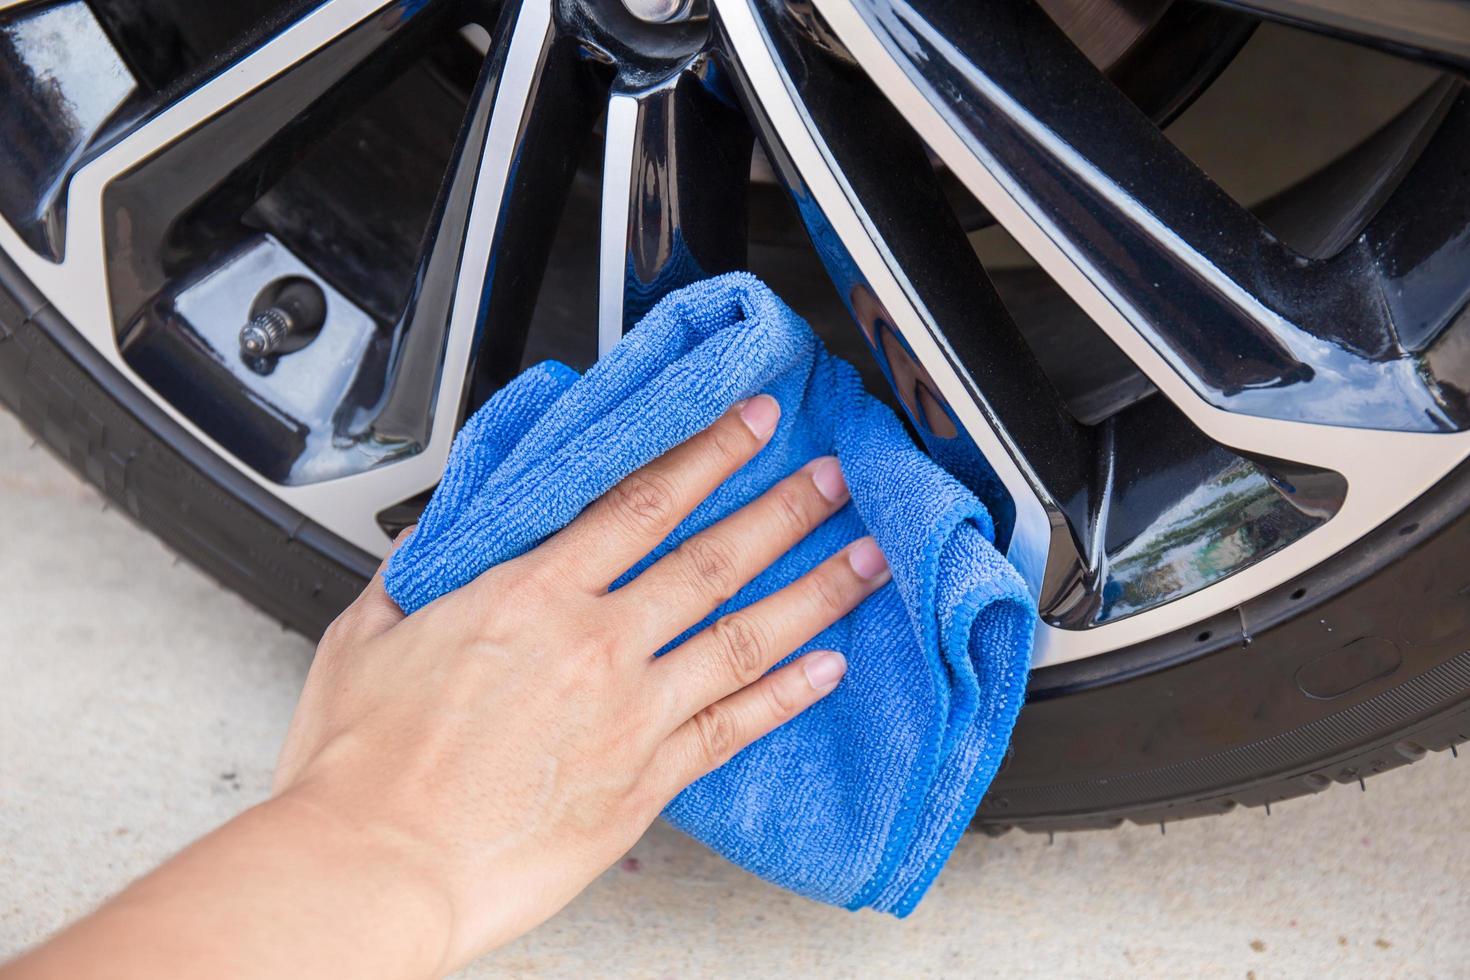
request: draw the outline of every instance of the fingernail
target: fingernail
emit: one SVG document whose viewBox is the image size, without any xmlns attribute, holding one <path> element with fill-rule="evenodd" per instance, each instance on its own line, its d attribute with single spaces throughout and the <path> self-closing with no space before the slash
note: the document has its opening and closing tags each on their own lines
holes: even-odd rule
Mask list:
<svg viewBox="0 0 1470 980">
<path fill-rule="evenodd" d="M 845 657 L 841 654 L 833 651 L 825 651 L 807 655 L 802 662 L 803 670 L 812 688 L 821 691 L 834 687 L 846 673 L 847 665 Z"/>
<path fill-rule="evenodd" d="M 885 557 L 873 538 L 867 537 L 855 543 L 848 552 L 848 560 L 855 573 L 864 580 L 874 580 L 887 571 L 888 565 Z"/>
<path fill-rule="evenodd" d="M 818 462 L 812 472 L 812 479 L 820 494 L 828 501 L 835 504 L 844 501 L 848 495 L 848 489 L 839 463 L 835 457 L 826 457 Z"/>
<path fill-rule="evenodd" d="M 759 395 L 746 401 L 739 409 L 739 414 L 746 427 L 759 439 L 765 439 L 773 433 L 780 416 L 780 406 L 774 398 L 768 395 Z"/>
</svg>

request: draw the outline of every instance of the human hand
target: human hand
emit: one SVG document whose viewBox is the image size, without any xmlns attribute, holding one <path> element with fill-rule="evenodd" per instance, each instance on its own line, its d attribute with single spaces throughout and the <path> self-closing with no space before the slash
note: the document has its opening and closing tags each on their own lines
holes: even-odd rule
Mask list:
<svg viewBox="0 0 1470 980">
<path fill-rule="evenodd" d="M 816 459 L 742 510 L 693 537 L 613 593 L 607 587 L 661 542 L 698 503 L 760 450 L 774 431 L 780 410 L 774 399 L 762 395 L 734 408 L 714 425 L 628 478 L 538 548 L 493 569 L 406 619 L 383 589 L 381 570 L 358 600 L 333 623 L 319 647 L 278 765 L 275 805 L 295 806 L 329 831 L 364 841 L 364 852 L 394 854 L 444 913 L 442 973 L 530 929 L 558 910 L 630 847 L 676 793 L 833 689 L 846 669 L 839 652 L 813 652 L 773 673 L 770 668 L 888 581 L 887 566 L 871 538 L 855 542 L 791 586 L 721 620 L 659 659 L 652 653 L 700 621 L 844 504 L 848 493 L 835 458 Z"/>
</svg>

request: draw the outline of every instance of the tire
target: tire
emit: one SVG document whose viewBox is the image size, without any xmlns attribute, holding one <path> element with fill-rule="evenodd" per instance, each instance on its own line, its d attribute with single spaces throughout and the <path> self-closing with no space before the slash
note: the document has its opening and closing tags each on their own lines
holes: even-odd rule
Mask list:
<svg viewBox="0 0 1470 980">
<path fill-rule="evenodd" d="M 1464 742 L 1470 734 L 1470 498 L 1470 460 L 1447 466 L 1407 503 L 1375 515 L 1370 529 L 1291 575 L 1244 593 L 1222 610 L 1181 619 L 1170 630 L 1037 668 L 1007 761 L 981 806 L 974 827 L 987 833 L 1094 829 L 1129 821 L 1158 823 L 1272 803 L 1364 778 Z M 0 403 L 107 500 L 179 554 L 292 629 L 314 638 L 361 589 L 378 563 L 376 555 L 311 518 L 223 452 L 208 419 L 186 427 L 149 385 L 149 364 L 131 361 L 128 374 L 98 348 L 92 329 L 78 329 L 0 249 Z M 812 255 L 798 262 L 791 250 L 806 243 L 777 192 L 757 187 L 750 200 L 751 263 L 815 322 L 836 322 L 862 304 L 813 284 L 822 274 Z M 1125 366 L 1065 403 L 1065 412 L 1096 426 L 1132 414 L 1153 425 L 1166 398 L 1143 375 Z M 491 298 L 504 317 L 542 317 L 548 292 L 567 306 L 565 321 L 597 314 L 597 300 L 571 284 L 574 274 L 552 261 L 541 301 Z M 1032 307 L 1046 324 L 1082 314 L 1026 271 L 991 273 L 1006 308 Z M 544 225 L 549 200 L 572 209 L 587 188 L 573 161 L 523 206 Z M 1115 348 L 1087 341 L 1070 363 L 1045 362 L 1048 389 L 1091 362 L 1124 363 Z M 1470 116 L 1456 86 L 1430 100 L 1439 120 Z M 476 403 L 516 366 L 492 361 L 467 401 Z M 974 199 L 953 202 L 966 227 L 984 227 L 992 218 Z M 1148 110 L 1156 120 L 1176 114 L 1189 97 L 1177 90 Z M 536 247 L 555 256 L 576 250 L 562 235 L 544 234 Z M 1470 279 L 1458 252 L 1436 289 Z M 1310 484 L 1311 472 L 1266 464 L 1266 471 Z M 1321 480 L 1312 485 L 1336 507 L 1343 489 Z M 1301 210 L 1305 192 L 1260 209 Z M 865 375 L 880 386 L 891 372 L 868 363 Z M 1456 218 L 1466 213 L 1457 199 L 1440 210 Z M 560 354 L 555 325 L 541 342 Z M 1139 66 L 1118 63 L 1118 85 Z M 1419 54 L 1442 63 L 1449 47 Z M 1250 33 L 1231 20 L 1236 46 Z M 855 331 L 831 343 L 858 344 Z M 1462 169 L 1446 176 L 1470 186 Z M 950 338 L 965 361 L 964 338 Z M 1461 422 L 1450 410 L 1447 430 Z"/>
<path fill-rule="evenodd" d="M 193 439 L 104 363 L 19 275 L 10 263 L 0 256 L 0 402 L 77 475 L 96 486 L 113 507 L 162 540 L 170 549 L 290 628 L 315 639 L 365 585 L 377 560 L 329 535 L 254 486 Z"/>
<path fill-rule="evenodd" d="M 1470 568 L 1470 466 L 1463 465 L 1430 492 L 1362 542 L 1360 546 L 1230 613 L 1134 648 L 1034 674 L 1009 758 L 979 810 L 975 827 L 994 834 L 1015 826 L 1034 832 L 1115 827 L 1125 820 L 1147 824 L 1227 812 L 1239 805 L 1261 807 L 1342 784 L 1351 784 L 1470 740 Z"/>
</svg>

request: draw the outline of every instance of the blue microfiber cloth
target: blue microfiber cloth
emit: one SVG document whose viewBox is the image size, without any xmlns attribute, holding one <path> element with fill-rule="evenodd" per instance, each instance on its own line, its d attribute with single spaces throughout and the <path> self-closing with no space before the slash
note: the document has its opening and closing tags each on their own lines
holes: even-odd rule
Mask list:
<svg viewBox="0 0 1470 980">
<path fill-rule="evenodd" d="M 747 503 L 814 457 L 835 452 L 850 488 L 851 502 L 713 615 L 736 610 L 787 585 L 857 537 L 872 533 L 890 562 L 892 581 L 801 649 L 836 649 L 848 656 L 849 673 L 832 694 L 681 793 L 665 811 L 670 822 L 732 861 L 802 895 L 854 909 L 867 906 L 904 915 L 918 903 L 966 827 L 999 766 L 1024 696 L 1035 612 L 1019 573 L 994 549 L 992 520 L 975 496 L 915 447 L 894 413 L 865 392 L 853 367 L 828 353 L 807 325 L 752 275 L 736 272 L 694 284 L 664 297 L 616 347 L 582 376 L 554 361 L 531 368 L 494 396 L 468 421 L 453 445 L 444 477 L 415 531 L 387 566 L 387 592 L 409 613 L 539 543 L 625 476 L 711 424 L 737 400 L 764 392 L 778 398 L 783 414 L 768 447 L 702 504 L 658 549 L 619 581 L 627 581 L 679 542 Z"/>
</svg>

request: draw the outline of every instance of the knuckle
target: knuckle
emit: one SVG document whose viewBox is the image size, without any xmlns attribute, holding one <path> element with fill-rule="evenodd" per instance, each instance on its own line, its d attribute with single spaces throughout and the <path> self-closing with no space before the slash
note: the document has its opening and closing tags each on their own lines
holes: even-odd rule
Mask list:
<svg viewBox="0 0 1470 980">
<path fill-rule="evenodd" d="M 698 750 L 705 761 L 713 763 L 721 762 L 733 754 L 736 743 L 736 736 L 734 722 L 727 709 L 717 704 L 706 706 L 694 716 L 692 721 L 698 745 Z"/>
<path fill-rule="evenodd" d="M 630 828 L 641 828 L 656 819 L 668 803 L 670 798 L 670 793 L 658 780 L 646 778 L 634 786 L 625 799 L 625 803 L 631 812 L 631 819 L 625 823 Z M 630 848 L 642 834 L 635 829 L 630 835 L 628 843 Z"/>
<path fill-rule="evenodd" d="M 355 626 L 355 611 L 353 607 L 348 607 L 336 616 L 323 633 L 318 646 L 319 653 L 328 653 L 350 642 Z"/>
<path fill-rule="evenodd" d="M 742 422 L 735 425 L 716 425 L 708 430 L 709 451 L 717 463 L 724 464 L 742 460 L 748 455 L 748 439 L 742 437 L 742 434 L 749 435 Z"/>
<path fill-rule="evenodd" d="M 773 718 L 784 719 L 793 715 L 800 709 L 801 705 L 788 685 L 773 682 L 765 685 L 765 698 L 767 710 Z"/>
<path fill-rule="evenodd" d="M 494 649 L 504 646 L 510 638 L 514 636 L 516 631 L 514 626 L 503 612 L 494 609 L 474 612 L 469 622 L 468 632 L 472 642 L 478 648 Z"/>
<path fill-rule="evenodd" d="M 635 473 L 616 485 L 608 494 L 609 507 L 616 517 L 637 531 L 643 531 L 659 527 L 666 523 L 672 515 L 674 506 L 674 494 L 667 480 L 660 476 L 647 473 Z"/>
<path fill-rule="evenodd" d="M 820 572 L 808 578 L 807 593 L 809 600 L 816 609 L 825 615 L 837 616 L 846 611 L 847 605 L 842 591 L 831 577 Z"/>
<path fill-rule="evenodd" d="M 743 686 L 759 678 L 764 672 L 770 644 L 769 639 L 749 615 L 733 614 L 717 621 L 712 628 L 713 637 L 724 660 L 736 682 Z"/>
<path fill-rule="evenodd" d="M 482 574 L 487 594 L 506 597 L 516 596 L 517 601 L 495 603 L 510 610 L 528 611 L 546 608 L 560 602 L 564 602 L 578 579 L 576 565 L 583 556 L 572 554 L 568 560 L 551 560 L 551 556 L 532 551 Z"/>
<path fill-rule="evenodd" d="M 578 645 L 585 659 L 600 664 L 612 664 L 619 659 L 622 647 L 622 631 L 611 622 L 604 622 L 586 627 L 581 636 Z"/>
<path fill-rule="evenodd" d="M 777 489 L 774 496 L 774 510 L 785 529 L 790 532 L 803 534 L 809 530 L 812 523 L 810 515 L 809 498 L 795 487 L 785 485 Z"/>
<path fill-rule="evenodd" d="M 732 551 L 728 544 L 708 534 L 702 534 L 691 538 L 678 547 L 682 564 L 693 588 L 700 594 L 712 595 L 722 599 L 727 598 L 735 592 L 735 573 L 736 565 Z"/>
<path fill-rule="evenodd" d="M 518 610 L 524 603 L 520 597 L 528 595 L 523 586 L 512 593 L 501 593 L 507 596 L 514 595 L 517 601 L 485 601 L 482 595 L 459 592 L 442 597 L 426 608 L 431 611 L 434 620 L 450 635 L 462 638 L 478 647 L 500 645 L 519 631 L 522 622 Z"/>
<path fill-rule="evenodd" d="M 518 592 L 522 593 L 530 603 L 546 602 L 566 590 L 566 569 L 557 567 L 554 563 L 540 560 L 540 556 L 532 552 L 511 561 L 520 563 L 515 569 L 516 575 L 512 587 Z M 490 578 L 507 565 L 503 565 L 486 571 L 487 584 L 502 585 L 501 592 L 506 591 L 503 585 Z"/>
</svg>

